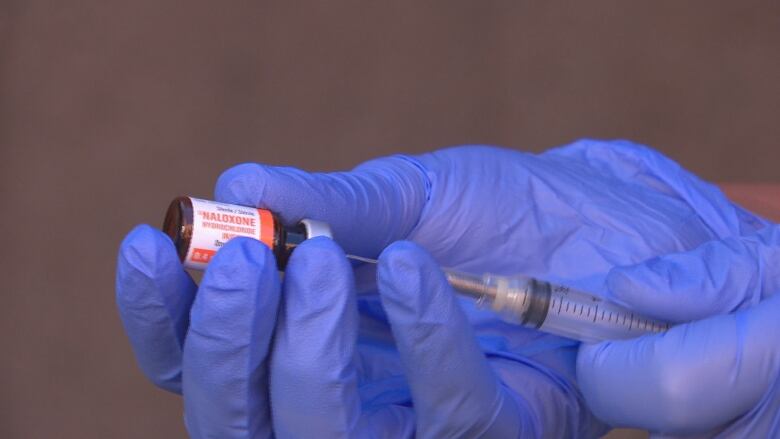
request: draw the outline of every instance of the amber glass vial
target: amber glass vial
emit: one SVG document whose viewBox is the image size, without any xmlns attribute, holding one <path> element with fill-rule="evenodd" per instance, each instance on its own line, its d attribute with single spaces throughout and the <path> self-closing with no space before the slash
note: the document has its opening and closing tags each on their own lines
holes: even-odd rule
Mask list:
<svg viewBox="0 0 780 439">
<path fill-rule="evenodd" d="M 180 259 L 185 267 L 195 269 L 204 269 L 215 254 L 228 240 L 238 236 L 254 238 L 266 244 L 272 251 L 277 261 L 278 269 L 283 270 L 293 249 L 305 239 L 322 235 L 332 237 L 328 225 L 318 221 L 304 220 L 293 226 L 284 226 L 275 213 L 268 210 L 222 203 L 185 196 L 181 196 L 174 199 L 169 206 L 164 221 L 162 229 L 172 240 Z"/>
</svg>

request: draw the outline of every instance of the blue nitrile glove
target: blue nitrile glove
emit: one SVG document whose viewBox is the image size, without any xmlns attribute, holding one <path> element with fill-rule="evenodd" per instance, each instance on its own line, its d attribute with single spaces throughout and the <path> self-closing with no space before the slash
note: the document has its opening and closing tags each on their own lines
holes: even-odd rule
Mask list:
<svg viewBox="0 0 780 439">
<path fill-rule="evenodd" d="M 711 241 L 692 251 L 655 258 L 638 265 L 616 268 L 608 275 L 609 298 L 651 316 L 665 317 L 677 322 L 698 321 L 673 327 L 666 334 L 647 336 L 635 340 L 583 345 L 578 360 L 578 377 L 589 405 L 603 419 L 615 425 L 640 427 L 665 435 L 708 437 L 768 438 L 780 436 L 780 293 L 780 226 L 772 225 L 754 234 Z"/>
<path fill-rule="evenodd" d="M 347 173 L 311 174 L 295 169 L 246 164 L 227 171 L 218 181 L 215 198 L 220 201 L 263 207 L 276 211 L 287 224 L 309 217 L 331 223 L 336 241 L 349 253 L 379 258 L 379 294 L 354 295 L 366 289 L 365 266 L 356 269 L 357 288 L 340 249 L 327 239 L 313 239 L 294 251 L 281 288 L 269 252 L 256 242 L 239 238 L 230 242 L 213 259 L 198 290 L 178 262 L 172 244 L 164 235 L 144 225 L 131 233 L 120 248 L 117 289 L 120 312 L 142 369 L 158 386 L 184 394 L 186 422 L 192 437 L 253 438 L 275 434 L 281 437 L 410 437 L 415 431 L 421 437 L 596 437 L 607 430 L 584 405 L 575 380 L 576 342 L 503 322 L 466 299 L 456 298 L 435 265 L 478 273 L 525 274 L 598 293 L 606 293 L 605 276 L 612 267 L 638 263 L 659 254 L 689 250 L 711 239 L 754 232 L 766 223 L 729 203 L 717 189 L 696 179 L 660 154 L 627 142 L 584 141 L 539 155 L 485 147 L 458 147 L 416 157 L 397 156 L 370 161 Z M 391 245 L 402 238 L 414 242 Z"/>
</svg>

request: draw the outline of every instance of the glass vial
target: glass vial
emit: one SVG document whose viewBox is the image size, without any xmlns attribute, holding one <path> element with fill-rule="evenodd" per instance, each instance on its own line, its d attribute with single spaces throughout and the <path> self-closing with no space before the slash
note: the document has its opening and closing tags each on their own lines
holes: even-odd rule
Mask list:
<svg viewBox="0 0 780 439">
<path fill-rule="evenodd" d="M 181 195 L 172 201 L 167 211 L 162 229 L 172 240 L 180 259 L 185 267 L 200 270 L 205 269 L 211 259 L 226 242 L 236 236 L 250 237 L 261 241 L 271 249 L 277 261 L 278 269 L 283 270 L 293 249 L 304 240 L 316 236 L 332 236 L 329 226 L 323 222 L 305 219 L 293 226 L 284 226 L 275 214 L 268 210 L 199 199 Z"/>
</svg>

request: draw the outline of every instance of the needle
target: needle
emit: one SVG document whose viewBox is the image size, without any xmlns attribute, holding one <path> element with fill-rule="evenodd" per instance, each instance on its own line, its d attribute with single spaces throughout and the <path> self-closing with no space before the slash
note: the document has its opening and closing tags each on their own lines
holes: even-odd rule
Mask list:
<svg viewBox="0 0 780 439">
<path fill-rule="evenodd" d="M 347 259 L 353 260 L 359 262 L 372 264 L 376 265 L 378 261 L 375 259 L 368 258 L 349 254 L 345 256 L 347 257 Z"/>
<path fill-rule="evenodd" d="M 448 282 L 452 287 L 460 293 L 476 299 L 484 299 L 486 296 L 490 298 L 496 297 L 497 293 L 494 288 L 489 287 L 483 282 L 481 278 L 475 278 L 471 276 L 461 274 L 451 270 L 443 269 Z M 376 265 L 378 260 L 360 256 L 348 254 L 347 259 L 358 262 Z"/>
</svg>

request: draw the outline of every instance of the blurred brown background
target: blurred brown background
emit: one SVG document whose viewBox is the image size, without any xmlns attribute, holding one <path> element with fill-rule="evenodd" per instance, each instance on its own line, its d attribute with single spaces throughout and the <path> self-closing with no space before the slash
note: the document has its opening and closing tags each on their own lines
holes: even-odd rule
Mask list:
<svg viewBox="0 0 780 439">
<path fill-rule="evenodd" d="M 239 161 L 260 161 L 321 170 L 346 169 L 368 158 L 394 152 L 417 152 L 454 144 L 487 142 L 536 152 L 581 137 L 628 138 L 655 146 L 709 180 L 778 182 L 780 158 L 780 2 L 492 2 L 386 2 L 381 7 L 363 2 L 232 2 L 3 0 L 0 4 L 0 187 L 3 203 L 0 332 L 0 438 L 183 438 L 180 401 L 146 383 L 136 367 L 115 310 L 113 291 L 115 253 L 122 236 L 137 222 L 159 223 L 169 198 L 182 193 L 208 197 L 218 173 Z"/>
</svg>

